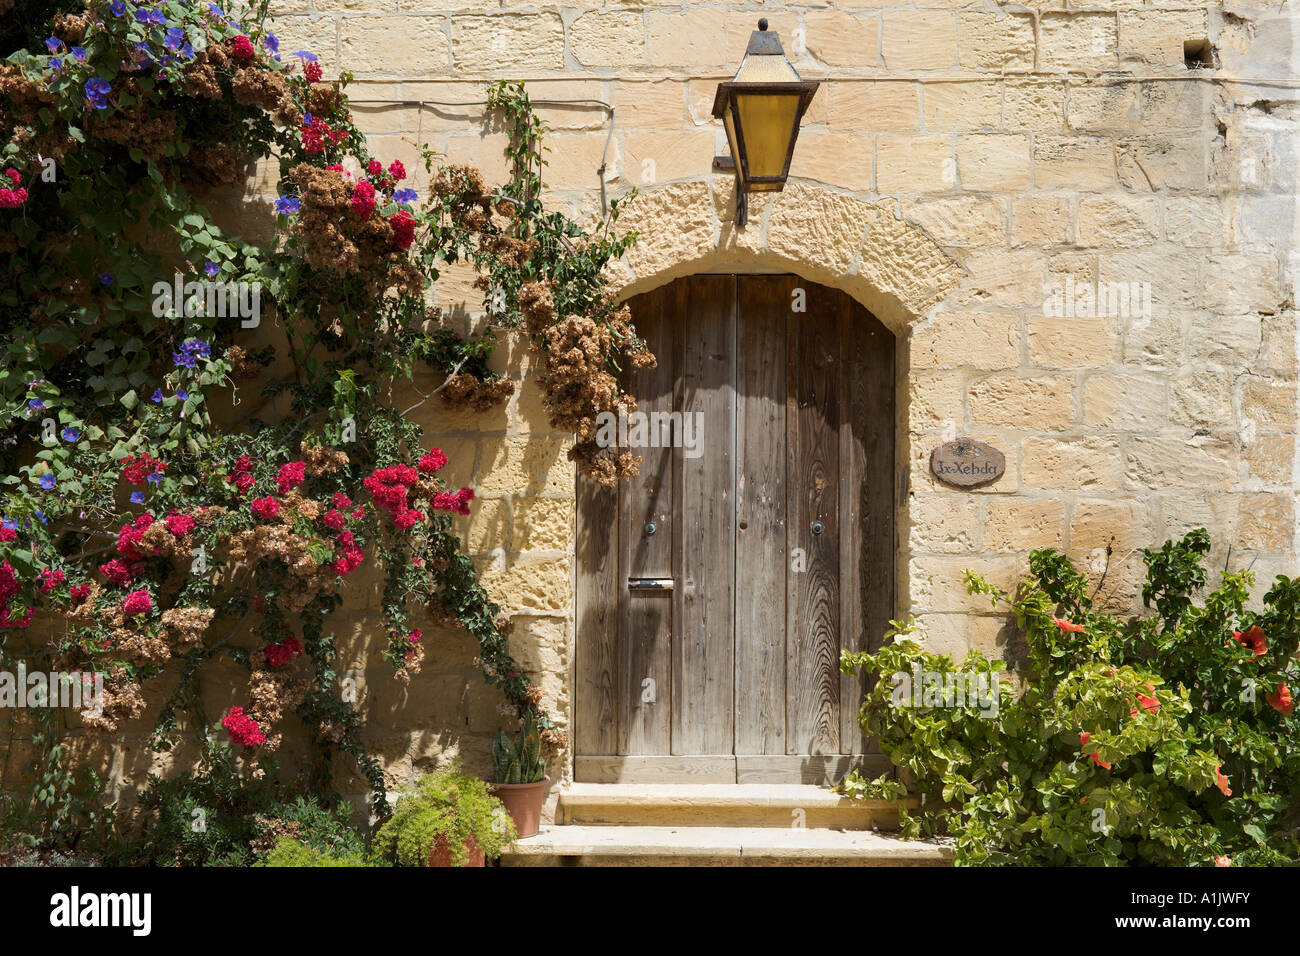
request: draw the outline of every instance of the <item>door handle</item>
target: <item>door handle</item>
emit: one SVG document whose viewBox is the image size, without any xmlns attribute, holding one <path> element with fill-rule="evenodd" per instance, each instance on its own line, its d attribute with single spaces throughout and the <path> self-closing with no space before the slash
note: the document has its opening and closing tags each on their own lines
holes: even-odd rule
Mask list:
<svg viewBox="0 0 1300 956">
<path fill-rule="evenodd" d="M 671 591 L 674 587 L 674 579 L 670 578 L 628 578 L 628 587 L 629 591 Z"/>
</svg>

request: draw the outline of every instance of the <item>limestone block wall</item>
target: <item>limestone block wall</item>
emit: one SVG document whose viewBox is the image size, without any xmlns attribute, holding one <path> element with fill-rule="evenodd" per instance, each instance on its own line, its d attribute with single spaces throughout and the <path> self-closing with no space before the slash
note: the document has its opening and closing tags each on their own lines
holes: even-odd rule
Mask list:
<svg viewBox="0 0 1300 956">
<path fill-rule="evenodd" d="M 970 566 L 1010 588 L 1034 547 L 1059 546 L 1084 563 L 1114 607 L 1136 609 L 1142 547 L 1203 524 L 1215 535 L 1214 566 L 1253 567 L 1263 581 L 1296 568 L 1296 324 L 1294 306 L 1296 135 L 1292 3 L 1209 4 L 1176 0 L 1034 0 L 1016 5 L 974 0 L 827 0 L 793 3 L 573 0 L 469 4 L 462 0 L 278 0 L 271 6 L 283 50 L 313 49 L 330 77 L 349 70 L 356 114 L 376 154 L 417 169 L 418 142 L 430 143 L 452 161 L 478 164 L 493 182 L 505 178 L 504 136 L 474 103 L 496 78 L 526 79 L 535 100 L 604 100 L 614 113 L 590 102 L 538 106 L 549 131 L 548 201 L 586 219 L 600 214 L 601 198 L 640 190 L 625 220 L 643 239 L 611 275 L 628 295 L 689 272 L 724 268 L 793 271 L 856 295 L 899 335 L 900 463 L 899 614 L 918 614 L 936 649 L 1003 652 L 1008 621 L 965 596 L 960 573 Z M 464 533 L 489 589 L 516 622 L 513 646 L 566 726 L 573 711 L 573 469 L 564 455 L 571 437 L 549 429 L 523 343 L 511 341 L 495 360 L 523 383 L 507 407 L 484 415 L 448 411 L 433 401 L 418 410 L 428 441 L 447 450 L 456 480 L 472 484 L 479 496 Z M 485 773 L 490 735 L 502 722 L 464 634 L 437 632 L 420 678 L 396 689 L 368 644 L 366 596 L 348 605 L 373 739 L 398 786 L 454 751 Z M 734 73 L 759 15 L 768 18 L 803 77 L 823 81 L 805 120 L 786 193 L 752 201 L 748 228 L 735 228 L 731 178 L 710 175 L 710 157 L 725 150 L 710 110 L 716 83 Z M 943 486 L 927 472 L 930 449 L 957 433 L 983 438 L 1006 452 L 1007 472 L 997 483 L 970 491 Z M 471 275 L 452 269 L 438 282 L 437 300 L 466 327 L 482 318 Z M 241 197 L 244 228 L 261 229 L 275 183 L 262 172 Z M 1070 294 L 1070 307 L 1043 307 L 1052 291 Z M 1109 305 L 1099 309 L 1075 295 L 1100 290 Z M 1137 289 L 1126 309 L 1109 298 Z M 435 386 L 431 376 L 396 401 Z"/>
</svg>

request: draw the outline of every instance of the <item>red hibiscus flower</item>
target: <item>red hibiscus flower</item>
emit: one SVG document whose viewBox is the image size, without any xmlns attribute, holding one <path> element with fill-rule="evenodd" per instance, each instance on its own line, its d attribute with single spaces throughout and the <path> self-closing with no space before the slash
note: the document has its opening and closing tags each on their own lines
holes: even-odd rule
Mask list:
<svg viewBox="0 0 1300 956">
<path fill-rule="evenodd" d="M 1235 641 L 1253 652 L 1254 657 L 1258 658 L 1267 652 L 1267 646 L 1264 633 L 1258 625 L 1254 625 L 1245 632 L 1234 631 L 1232 636 Z"/>
<path fill-rule="evenodd" d="M 1074 633 L 1079 633 L 1085 630 L 1083 625 L 1074 623 L 1066 619 L 1054 616 L 1053 619 L 1058 628 L 1063 632 Z"/>
<path fill-rule="evenodd" d="M 1096 764 L 1104 769 L 1110 770 L 1112 766 L 1111 762 L 1101 760 L 1097 753 L 1088 754 Z M 1081 747 L 1087 747 L 1090 741 L 1090 732 L 1080 732 L 1080 743 Z"/>
<path fill-rule="evenodd" d="M 1221 767 L 1216 767 L 1216 782 L 1215 784 L 1225 797 L 1230 797 L 1232 792 L 1229 786 L 1229 779 L 1227 775 L 1222 774 Z"/>
<path fill-rule="evenodd" d="M 1285 682 L 1278 685 L 1273 694 L 1267 696 L 1266 699 L 1269 704 L 1284 715 L 1290 715 L 1294 707 L 1294 702 L 1290 691 Z"/>
</svg>

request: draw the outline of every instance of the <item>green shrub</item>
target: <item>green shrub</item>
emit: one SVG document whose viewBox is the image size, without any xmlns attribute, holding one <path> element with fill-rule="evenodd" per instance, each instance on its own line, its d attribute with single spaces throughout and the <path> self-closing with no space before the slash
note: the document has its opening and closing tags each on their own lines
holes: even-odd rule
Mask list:
<svg viewBox="0 0 1300 956">
<path fill-rule="evenodd" d="M 134 862 L 189 866 L 247 866 L 271 851 L 282 838 L 291 838 L 316 851 L 342 857 L 365 853 L 364 835 L 350 824 L 351 808 L 341 797 L 332 806 L 313 796 L 289 796 L 275 781 L 275 762 L 264 758 L 267 773 L 261 780 L 238 776 L 230 766 L 229 752 L 216 747 L 211 752 L 212 764 L 197 772 L 188 772 L 168 780 L 153 779 L 142 800 L 149 811 Z"/>
<path fill-rule="evenodd" d="M 445 770 L 421 777 L 413 793 L 400 798 L 393 814 L 375 836 L 376 850 L 402 865 L 420 866 L 425 864 L 439 837 L 445 837 L 454 866 L 463 866 L 469 856 L 464 842 L 472 835 L 488 860 L 496 859 L 515 838 L 516 832 L 513 822 L 499 800 L 492 795 L 483 780 L 461 773 L 459 760 L 455 760 Z"/>
<path fill-rule="evenodd" d="M 261 867 L 365 867 L 373 865 L 363 853 L 354 852 L 342 854 L 316 848 L 291 837 L 282 837 L 277 842 L 271 852 L 254 865 Z"/>
<path fill-rule="evenodd" d="M 969 592 L 1011 604 L 1028 645 L 1028 658 L 1019 694 L 1004 680 L 980 706 L 934 706 L 935 699 L 895 702 L 895 674 L 963 674 L 966 681 L 995 678 L 1004 665 L 972 652 L 958 668 L 950 657 L 926 653 L 906 636 L 912 625 L 894 622 L 893 640 L 876 654 L 844 653 L 842 670 L 880 675 L 860 710 L 861 725 L 926 796 L 941 798 L 916 818 L 903 813 L 904 832 L 913 835 L 947 829 L 956 839 L 957 864 L 1268 865 L 1294 863 L 1300 853 L 1293 802 L 1300 782 L 1300 750 L 1288 683 L 1295 683 L 1300 582 L 1279 575 L 1257 613 L 1245 609 L 1253 577 L 1247 572 L 1225 573 L 1219 586 L 1196 601 L 1206 582 L 1207 532 L 1198 530 L 1144 555 L 1148 571 L 1142 599 L 1156 614 L 1124 621 L 1094 606 L 1084 577 L 1057 551 L 1034 551 L 1029 576 L 1013 598 L 967 571 Z M 840 788 L 856 796 L 898 796 L 897 780 L 865 780 L 855 772 Z"/>
</svg>

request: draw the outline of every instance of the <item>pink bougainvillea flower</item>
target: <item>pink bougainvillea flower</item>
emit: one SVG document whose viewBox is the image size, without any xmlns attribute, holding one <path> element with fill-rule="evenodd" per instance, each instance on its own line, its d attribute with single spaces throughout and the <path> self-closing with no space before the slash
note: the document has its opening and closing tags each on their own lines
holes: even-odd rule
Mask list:
<svg viewBox="0 0 1300 956">
<path fill-rule="evenodd" d="M 1230 856 L 1224 855 L 1219 855 L 1214 858 L 1214 863 L 1216 867 L 1230 867 L 1233 865 Z"/>
<path fill-rule="evenodd" d="M 43 582 L 40 587 L 41 592 L 48 594 L 52 592 L 55 588 L 65 580 L 65 574 L 62 570 L 45 568 L 40 571 Z"/>
<path fill-rule="evenodd" d="M 422 631 L 419 629 L 415 629 L 408 633 L 407 638 L 408 642 L 412 644 L 418 643 L 422 638 Z"/>
<path fill-rule="evenodd" d="M 393 241 L 396 248 L 403 250 L 409 249 L 414 242 L 416 221 L 412 215 L 405 210 L 401 210 L 389 218 L 389 222 L 394 231 Z"/>
<path fill-rule="evenodd" d="M 361 180 L 353 188 L 350 200 L 351 210 L 363 221 L 367 220 L 374 213 L 376 206 L 376 192 L 374 186 L 367 182 Z"/>
<path fill-rule="evenodd" d="M 441 449 L 435 447 L 431 449 L 422 456 L 417 463 L 418 470 L 426 474 L 433 474 L 447 465 L 448 459 Z"/>
<path fill-rule="evenodd" d="M 144 485 L 152 475 L 160 475 L 166 471 L 167 464 L 157 460 L 147 453 L 138 456 L 122 459 L 122 476 L 130 485 Z"/>
<path fill-rule="evenodd" d="M 394 159 L 390 164 L 387 171 L 393 180 L 397 182 L 403 181 L 407 177 L 407 172 L 402 161 Z"/>
<path fill-rule="evenodd" d="M 126 615 L 131 616 L 150 612 L 153 607 L 152 597 L 148 591 L 141 589 L 129 593 L 123 601 L 122 606 Z"/>
<path fill-rule="evenodd" d="M 411 528 L 420 521 L 424 520 L 425 516 L 421 511 L 411 509 L 402 512 L 394 517 L 394 524 L 397 529 L 405 531 Z"/>
<path fill-rule="evenodd" d="M 182 538 L 193 530 L 196 526 L 195 520 L 190 516 L 172 510 L 165 520 L 164 524 L 168 531 L 178 538 Z"/>
<path fill-rule="evenodd" d="M 280 503 L 274 497 L 266 496 L 255 500 L 251 504 L 251 509 L 254 515 L 264 520 L 269 520 L 275 518 L 278 514 L 280 510 Z"/>
<path fill-rule="evenodd" d="M 221 724 L 233 741 L 247 747 L 253 747 L 258 746 L 265 742 L 266 737 L 256 720 L 246 715 L 241 707 L 235 706 L 222 719 Z"/>
<path fill-rule="evenodd" d="M 90 594 L 91 588 L 89 584 L 84 583 L 69 587 L 69 593 L 74 603 L 80 603 L 86 599 Z"/>
<path fill-rule="evenodd" d="M 1232 639 L 1253 652 L 1254 657 L 1258 658 L 1267 652 L 1267 646 L 1264 633 L 1258 625 L 1254 625 L 1245 632 L 1233 631 Z"/>
<path fill-rule="evenodd" d="M 280 494 L 284 494 L 296 487 L 304 481 L 306 464 L 302 461 L 287 463 L 281 466 L 277 473 L 277 486 Z"/>
<path fill-rule="evenodd" d="M 244 62 L 248 62 L 255 58 L 256 54 L 256 50 L 249 38 L 245 35 L 240 35 L 235 37 L 232 43 L 232 52 L 235 58 Z"/>
<path fill-rule="evenodd" d="M 1266 697 L 1267 702 L 1275 709 L 1284 715 L 1290 715 L 1294 707 L 1294 701 L 1287 685 L 1284 681 L 1278 685 L 1274 692 Z"/>
<path fill-rule="evenodd" d="M 295 657 L 301 655 L 303 651 L 302 645 L 296 637 L 290 636 L 280 642 L 266 645 L 264 649 L 268 664 L 271 668 L 279 668 Z"/>
<path fill-rule="evenodd" d="M 330 509 L 324 515 L 321 520 L 324 525 L 332 530 L 339 531 L 344 529 L 346 519 L 343 514 L 334 509 Z"/>
<path fill-rule="evenodd" d="M 1084 626 L 1059 617 L 1054 616 L 1053 619 L 1056 625 L 1061 631 L 1071 633 L 1079 633 L 1085 630 Z"/>
</svg>

